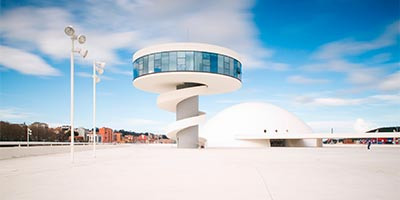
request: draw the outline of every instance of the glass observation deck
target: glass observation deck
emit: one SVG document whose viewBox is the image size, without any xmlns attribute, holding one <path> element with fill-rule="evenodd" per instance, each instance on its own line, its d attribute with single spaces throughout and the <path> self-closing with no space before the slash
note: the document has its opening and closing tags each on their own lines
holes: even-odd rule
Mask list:
<svg viewBox="0 0 400 200">
<path fill-rule="evenodd" d="M 241 80 L 241 63 L 237 60 L 233 58 L 228 56 L 215 53 L 206 52 L 200 51 L 167 51 L 163 52 L 159 52 L 146 55 L 136 59 L 133 63 L 133 79 L 137 78 L 144 75 L 157 73 L 168 72 L 203 72 L 219 74 L 230 76 L 239 80 Z"/>
</svg>

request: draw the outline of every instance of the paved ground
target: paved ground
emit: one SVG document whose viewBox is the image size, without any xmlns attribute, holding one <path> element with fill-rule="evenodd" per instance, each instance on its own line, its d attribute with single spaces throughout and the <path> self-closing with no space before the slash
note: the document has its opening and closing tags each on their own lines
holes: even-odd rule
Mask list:
<svg viewBox="0 0 400 200">
<path fill-rule="evenodd" d="M 41 146 L 19 147 L 0 147 L 0 160 L 14 158 L 19 158 L 23 157 L 36 156 L 61 153 L 66 153 L 70 152 L 70 146 L 68 145 L 59 145 L 55 146 Z M 75 145 L 73 150 L 77 152 L 82 151 L 89 151 L 93 149 L 93 145 Z M 101 145 L 96 145 L 96 149 L 114 148 L 119 146 L 116 145 L 108 144 L 107 144 L 99 144 Z"/>
<path fill-rule="evenodd" d="M 158 199 L 219 199 L 239 199 L 244 200 L 273 199 L 277 200 L 292 199 L 400 199 L 400 148 L 382 147 L 373 146 L 372 151 L 367 151 L 364 147 L 284 148 L 254 149 L 176 149 L 169 146 L 139 146 L 129 145 L 120 147 L 98 150 L 97 159 L 92 158 L 92 151 L 76 152 L 76 159 L 73 164 L 69 162 L 69 154 L 57 154 L 0 160 L 0 199 Z"/>
</svg>

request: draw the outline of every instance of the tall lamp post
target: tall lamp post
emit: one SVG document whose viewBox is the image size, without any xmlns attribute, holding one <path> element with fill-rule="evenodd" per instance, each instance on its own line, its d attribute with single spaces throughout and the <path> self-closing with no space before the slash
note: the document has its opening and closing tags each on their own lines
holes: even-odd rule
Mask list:
<svg viewBox="0 0 400 200">
<path fill-rule="evenodd" d="M 29 136 L 32 135 L 32 131 L 28 126 L 27 129 L 27 147 L 29 147 Z"/>
<path fill-rule="evenodd" d="M 97 74 L 101 75 L 102 74 L 103 74 L 106 63 L 104 62 L 93 61 L 93 156 L 96 157 L 96 84 L 100 82 L 100 78 Z"/>
<path fill-rule="evenodd" d="M 74 28 L 71 26 L 66 26 L 64 30 L 65 34 L 71 38 L 71 46 L 72 44 L 70 55 L 70 66 L 71 70 L 70 81 L 70 109 L 71 137 L 71 144 L 70 142 L 71 150 L 71 162 L 75 161 L 74 160 L 74 53 L 78 53 L 84 58 L 87 56 L 88 52 L 86 49 L 80 48 L 76 48 L 74 47 L 74 43 L 77 39 L 80 44 L 84 44 L 87 38 L 83 35 L 76 35 L 75 32 Z"/>
</svg>

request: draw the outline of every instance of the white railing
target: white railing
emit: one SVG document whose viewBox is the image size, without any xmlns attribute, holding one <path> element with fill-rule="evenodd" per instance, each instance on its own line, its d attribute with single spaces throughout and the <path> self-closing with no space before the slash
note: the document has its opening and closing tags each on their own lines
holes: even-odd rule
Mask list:
<svg viewBox="0 0 400 200">
<path fill-rule="evenodd" d="M 34 146 L 45 146 L 62 145 L 70 145 L 70 142 L 47 142 L 33 141 L 29 141 L 29 143 L 26 141 L 0 141 L 0 146 L 27 146 L 28 144 Z M 76 142 L 73 144 L 78 145 L 88 145 L 93 143 L 83 142 Z"/>
</svg>

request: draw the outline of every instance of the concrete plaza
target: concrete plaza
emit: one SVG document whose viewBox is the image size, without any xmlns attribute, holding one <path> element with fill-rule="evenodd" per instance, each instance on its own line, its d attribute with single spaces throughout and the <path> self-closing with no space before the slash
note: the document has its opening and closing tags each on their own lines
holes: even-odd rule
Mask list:
<svg viewBox="0 0 400 200">
<path fill-rule="evenodd" d="M 177 149 L 169 145 L 119 145 L 115 148 L 98 149 L 96 160 L 92 156 L 92 151 L 76 152 L 75 163 L 70 163 L 70 154 L 64 153 L 6 159 L 0 160 L 0 199 L 155 199 L 230 199 L 249 199 L 253 200 L 264 199 L 284 200 L 289 199 L 400 199 L 400 147 L 390 146 L 381 147 L 372 145 L 372 150 L 367 151 L 365 146 L 347 147 L 301 148 L 235 149 Z"/>
</svg>

